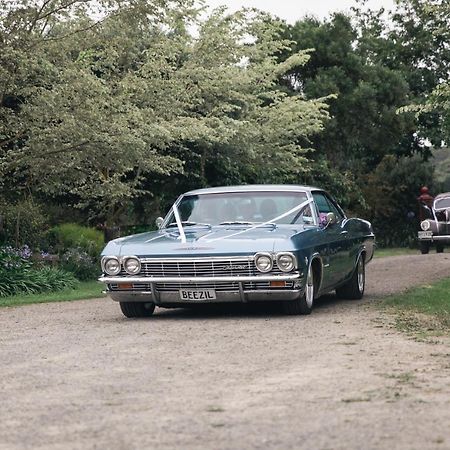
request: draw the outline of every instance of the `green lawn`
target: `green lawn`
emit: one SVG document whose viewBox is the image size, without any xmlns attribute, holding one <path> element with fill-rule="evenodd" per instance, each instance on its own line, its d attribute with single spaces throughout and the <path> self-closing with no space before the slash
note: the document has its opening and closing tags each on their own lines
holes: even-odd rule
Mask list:
<svg viewBox="0 0 450 450">
<path fill-rule="evenodd" d="M 379 249 L 375 249 L 374 257 L 377 258 L 388 257 L 392 256 L 407 255 L 412 254 L 419 255 L 420 253 L 421 252 L 417 249 L 403 248 L 377 248 Z"/>
<path fill-rule="evenodd" d="M 96 281 L 90 281 L 86 282 L 81 282 L 77 288 L 48 293 L 25 295 L 9 296 L 11 297 L 0 298 L 0 307 L 17 306 L 34 303 L 57 302 L 88 299 L 103 297 L 102 290 L 103 288 L 101 284 Z"/>
<path fill-rule="evenodd" d="M 397 294 L 389 297 L 383 302 L 384 306 L 391 308 L 398 313 L 397 325 L 404 330 L 423 333 L 438 333 L 450 334 L 450 277 L 430 285 L 424 285 L 401 294 Z"/>
</svg>

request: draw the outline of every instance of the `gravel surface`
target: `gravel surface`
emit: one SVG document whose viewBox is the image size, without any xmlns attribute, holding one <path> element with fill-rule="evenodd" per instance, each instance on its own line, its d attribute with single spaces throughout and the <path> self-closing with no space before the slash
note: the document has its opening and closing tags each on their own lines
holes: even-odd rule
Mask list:
<svg viewBox="0 0 450 450">
<path fill-rule="evenodd" d="M 321 299 L 311 316 L 282 316 L 269 306 L 204 309 L 196 311 L 158 309 L 151 319 L 127 320 L 122 316 L 117 304 L 107 299 L 36 305 L 0 309 L 0 449 L 249 449 L 450 449 L 450 348 L 449 341 L 419 342 L 400 333 L 390 326 L 391 317 L 376 308 L 376 301 L 387 294 L 450 275 L 450 254 L 431 254 L 377 259 L 367 267 L 368 284 L 364 301 L 338 301 L 332 296 Z"/>
</svg>

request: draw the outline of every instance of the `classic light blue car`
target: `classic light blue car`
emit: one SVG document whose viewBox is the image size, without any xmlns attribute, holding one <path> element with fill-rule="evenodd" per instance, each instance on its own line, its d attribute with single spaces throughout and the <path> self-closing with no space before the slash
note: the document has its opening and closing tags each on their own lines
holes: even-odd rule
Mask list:
<svg viewBox="0 0 450 450">
<path fill-rule="evenodd" d="M 285 314 L 308 314 L 312 311 L 314 299 L 335 289 L 339 298 L 362 299 L 365 286 L 365 266 L 372 259 L 374 250 L 374 235 L 370 223 L 362 219 L 348 218 L 333 198 L 323 190 L 312 187 L 292 185 L 251 185 L 202 189 L 185 193 L 177 199 L 165 218 L 157 218 L 158 231 L 119 238 L 108 243 L 102 254 L 102 275 L 98 280 L 106 284 L 108 295 L 119 303 L 125 317 L 143 317 L 152 315 L 155 307 L 184 307 L 199 303 L 279 301 Z"/>
</svg>

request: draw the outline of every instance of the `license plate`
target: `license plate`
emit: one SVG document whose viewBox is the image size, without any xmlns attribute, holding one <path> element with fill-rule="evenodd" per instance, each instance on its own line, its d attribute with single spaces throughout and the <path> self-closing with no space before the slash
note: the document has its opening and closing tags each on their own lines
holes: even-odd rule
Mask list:
<svg viewBox="0 0 450 450">
<path fill-rule="evenodd" d="M 216 299 L 216 295 L 215 290 L 180 290 L 180 296 L 181 300 L 192 301 L 203 301 L 214 300 Z"/>
<path fill-rule="evenodd" d="M 421 238 L 431 238 L 433 236 L 433 232 L 431 231 L 419 231 L 418 233 L 418 237 Z"/>
</svg>

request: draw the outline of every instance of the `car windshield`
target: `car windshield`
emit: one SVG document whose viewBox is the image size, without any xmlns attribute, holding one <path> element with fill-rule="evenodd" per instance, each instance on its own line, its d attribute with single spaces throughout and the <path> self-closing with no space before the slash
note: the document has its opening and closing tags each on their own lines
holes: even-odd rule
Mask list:
<svg viewBox="0 0 450 450">
<path fill-rule="evenodd" d="M 314 218 L 309 205 L 276 221 L 273 220 L 306 201 L 308 197 L 306 192 L 269 192 L 242 192 L 188 195 L 184 196 L 178 204 L 180 219 L 185 226 L 202 225 L 249 225 L 257 223 L 273 222 L 280 224 L 314 224 Z M 172 211 L 166 222 L 167 226 L 174 226 L 176 221 Z"/>
</svg>

